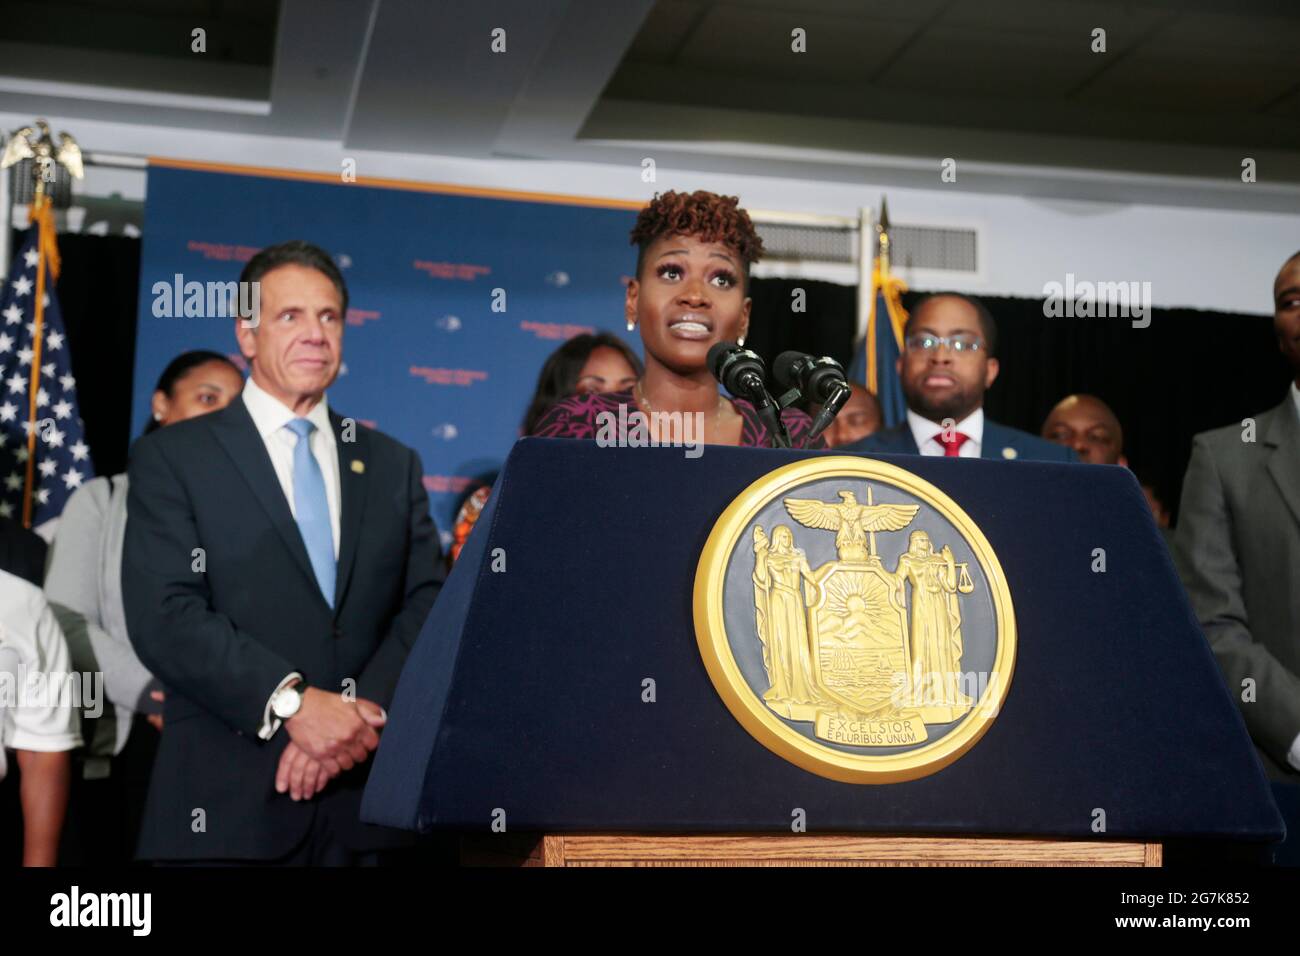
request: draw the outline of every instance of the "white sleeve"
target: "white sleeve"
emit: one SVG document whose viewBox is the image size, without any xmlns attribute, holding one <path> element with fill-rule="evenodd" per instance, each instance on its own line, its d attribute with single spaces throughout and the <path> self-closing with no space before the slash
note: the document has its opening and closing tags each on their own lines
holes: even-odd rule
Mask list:
<svg viewBox="0 0 1300 956">
<path fill-rule="evenodd" d="M 3 745 L 9 748 L 40 752 L 66 751 L 81 746 L 80 723 L 81 690 L 77 675 L 71 672 L 68 647 L 52 611 L 43 596 L 31 601 L 32 618 L 30 640 L 9 630 L 8 643 L 16 645 L 23 663 L 24 673 L 16 704 L 10 710 L 5 726 Z"/>
</svg>

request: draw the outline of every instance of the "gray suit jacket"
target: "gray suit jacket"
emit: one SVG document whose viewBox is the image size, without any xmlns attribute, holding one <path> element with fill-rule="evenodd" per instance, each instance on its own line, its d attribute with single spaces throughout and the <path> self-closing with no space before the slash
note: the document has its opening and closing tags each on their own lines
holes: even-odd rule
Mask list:
<svg viewBox="0 0 1300 956">
<path fill-rule="evenodd" d="M 91 723 L 83 713 L 87 757 L 110 757 L 122 751 L 131 729 L 134 713 L 147 707 L 147 693 L 154 684 L 152 676 L 138 658 L 128 638 L 121 591 L 121 567 L 128 489 L 127 475 L 96 478 L 81 486 L 66 502 L 50 551 L 50 562 L 45 581 L 45 593 L 67 639 L 75 671 L 103 673 L 103 691 L 107 701 L 103 719 Z M 88 776 L 104 772 L 88 769 Z"/>
<path fill-rule="evenodd" d="M 1300 780 L 1286 757 L 1300 730 L 1300 588 L 1296 584 L 1300 561 L 1300 419 L 1289 391 L 1282 404 L 1256 417 L 1254 441 L 1242 440 L 1247 428 L 1239 424 L 1197 435 L 1185 479 L 1174 550 L 1176 563 L 1193 606 L 1271 777 Z M 1243 701 L 1243 681 L 1253 680 L 1255 701 Z"/>
</svg>

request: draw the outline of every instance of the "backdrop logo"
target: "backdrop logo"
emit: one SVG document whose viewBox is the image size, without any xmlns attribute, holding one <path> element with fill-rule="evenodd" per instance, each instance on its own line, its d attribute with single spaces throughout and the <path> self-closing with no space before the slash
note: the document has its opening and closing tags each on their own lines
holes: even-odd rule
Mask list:
<svg viewBox="0 0 1300 956">
<path fill-rule="evenodd" d="M 520 323 L 520 329 L 526 332 L 532 332 L 537 338 L 545 340 L 558 340 L 565 341 L 579 334 L 594 334 L 596 330 L 591 326 L 585 326 L 563 323 L 538 322 L 525 320 Z"/>
<path fill-rule="evenodd" d="M 259 251 L 259 247 L 233 244 L 217 243 L 195 240 L 189 240 L 186 245 L 186 251 L 201 253 L 206 260 L 228 262 L 247 262 Z"/>
<path fill-rule="evenodd" d="M 424 272 L 434 278 L 452 280 L 473 281 L 480 276 L 490 275 L 492 271 L 490 266 L 477 264 L 415 260 L 412 267 L 419 271 Z"/>
<path fill-rule="evenodd" d="M 458 494 L 464 491 L 476 479 L 470 476 L 435 474 L 427 474 L 422 476 L 422 481 L 426 490 L 433 493 L 453 493 Z"/>
<path fill-rule="evenodd" d="M 463 325 L 462 320 L 458 316 L 449 314 L 440 317 L 435 320 L 435 325 L 442 330 L 449 332 L 454 332 L 460 330 Z"/>
<path fill-rule="evenodd" d="M 422 378 L 429 384 L 439 385 L 470 386 L 477 382 L 486 380 L 489 376 L 486 371 L 470 369 L 459 369 L 410 366 L 410 375 Z"/>
<path fill-rule="evenodd" d="M 348 308 L 345 321 L 348 325 L 357 326 L 363 325 L 367 322 L 380 320 L 381 315 L 380 311 L 352 308 Z"/>
</svg>

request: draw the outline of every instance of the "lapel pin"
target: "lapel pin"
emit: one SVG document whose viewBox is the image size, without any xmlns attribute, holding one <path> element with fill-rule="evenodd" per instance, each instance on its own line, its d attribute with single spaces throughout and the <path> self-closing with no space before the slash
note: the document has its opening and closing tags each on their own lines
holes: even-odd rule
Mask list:
<svg viewBox="0 0 1300 956">
<path fill-rule="evenodd" d="M 350 463 L 351 471 L 357 474 L 363 474 L 365 471 L 365 463 L 360 460 L 352 460 Z"/>
<path fill-rule="evenodd" d="M 1017 459 L 1018 453 L 1015 448 L 1009 446 L 1002 449 L 1002 456 L 1006 459 Z"/>
</svg>

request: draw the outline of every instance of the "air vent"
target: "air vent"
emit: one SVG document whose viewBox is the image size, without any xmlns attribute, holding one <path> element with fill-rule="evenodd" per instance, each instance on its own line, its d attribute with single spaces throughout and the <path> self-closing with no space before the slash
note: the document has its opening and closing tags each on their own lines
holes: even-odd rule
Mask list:
<svg viewBox="0 0 1300 956">
<path fill-rule="evenodd" d="M 967 273 L 975 273 L 977 269 L 977 232 L 972 229 L 961 229 L 894 225 L 890 231 L 891 262 L 897 267 Z"/>
<path fill-rule="evenodd" d="M 756 229 L 764 245 L 763 261 L 811 262 L 855 264 L 857 260 L 857 227 L 853 226 L 829 226 L 760 222 L 756 222 Z"/>
</svg>

